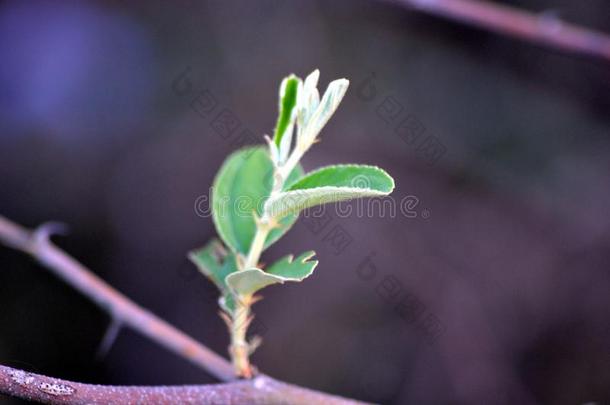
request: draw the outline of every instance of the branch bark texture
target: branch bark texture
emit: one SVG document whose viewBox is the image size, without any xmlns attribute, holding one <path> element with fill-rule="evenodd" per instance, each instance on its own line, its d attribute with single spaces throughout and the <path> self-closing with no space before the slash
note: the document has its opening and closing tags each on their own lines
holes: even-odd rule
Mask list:
<svg viewBox="0 0 610 405">
<path fill-rule="evenodd" d="M 78 383 L 44 376 L 0 365 L 0 392 L 12 396 L 48 404 L 97 405 L 185 404 L 234 405 L 250 404 L 255 405 L 291 404 L 298 405 L 320 404 L 339 405 L 359 404 L 360 403 L 283 383 L 265 376 L 260 376 L 253 379 L 221 384 L 173 386 L 107 386 Z"/>
</svg>

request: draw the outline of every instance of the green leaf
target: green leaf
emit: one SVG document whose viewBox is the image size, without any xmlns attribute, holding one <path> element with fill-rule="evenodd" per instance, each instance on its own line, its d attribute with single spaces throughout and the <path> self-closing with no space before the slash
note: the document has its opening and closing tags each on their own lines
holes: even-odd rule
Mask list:
<svg viewBox="0 0 610 405">
<path fill-rule="evenodd" d="M 315 104 L 315 111 L 306 113 L 307 117 L 306 121 L 301 124 L 305 126 L 299 136 L 299 141 L 306 143 L 312 143 L 332 116 L 337 109 L 345 94 L 349 85 L 349 81 L 345 79 L 339 79 L 331 82 L 328 86 L 319 104 Z"/>
<path fill-rule="evenodd" d="M 271 192 L 273 183 L 273 165 L 266 149 L 262 146 L 240 149 L 230 155 L 222 166 L 214 182 L 212 194 L 212 212 L 213 220 L 219 235 L 226 245 L 234 252 L 247 255 L 256 230 L 254 213 L 260 217 L 263 211 L 264 204 Z M 296 220 L 297 216 L 293 214 L 281 216 L 280 226 L 272 230 L 266 239 L 265 248 L 281 237 L 292 225 Z M 291 173 L 285 184 L 291 184 L 303 175 L 302 168 L 298 165 Z"/>
<path fill-rule="evenodd" d="M 265 287 L 274 284 L 282 284 L 287 281 L 299 282 L 311 275 L 318 263 L 318 260 L 309 261 L 316 253 L 312 251 L 307 251 L 294 260 L 292 255 L 287 256 L 277 262 L 266 271 L 256 268 L 248 269 L 231 274 L 225 279 L 228 286 L 234 293 L 242 295 L 252 294 Z"/>
<path fill-rule="evenodd" d="M 291 185 L 287 190 L 276 195 L 265 202 L 265 210 L 271 217 L 282 217 L 290 213 L 294 214 L 306 208 L 327 203 L 341 201 L 363 197 L 378 197 L 390 194 L 394 188 L 394 180 L 383 170 L 375 166 L 357 165 L 335 165 L 322 168 L 309 173 Z"/>
<path fill-rule="evenodd" d="M 296 106 L 298 89 L 300 79 L 294 75 L 290 75 L 283 80 L 280 87 L 279 115 L 274 134 L 274 141 L 277 147 L 280 147 L 281 142 L 284 135 L 288 129 L 292 130 L 292 124 L 294 121 L 294 116 L 293 112 Z"/>
<path fill-rule="evenodd" d="M 188 255 L 189 259 L 196 265 L 198 269 L 216 285 L 220 291 L 224 291 L 227 287 L 224 280 L 231 273 L 238 270 L 235 261 L 235 255 L 228 253 L 218 239 L 212 239 L 209 243 L 202 248 L 190 251 Z"/>
<path fill-rule="evenodd" d="M 215 284 L 222 294 L 219 303 L 226 312 L 231 313 L 234 308 L 234 302 L 231 291 L 225 282 L 228 275 L 238 271 L 238 268 L 235 254 L 228 252 L 217 239 L 214 239 L 202 248 L 191 251 L 188 255 L 189 259 L 196 265 L 199 270 Z"/>
<path fill-rule="evenodd" d="M 319 93 L 317 89 L 317 85 L 320 73 L 317 69 L 306 77 L 301 87 L 299 86 L 297 101 L 297 124 L 301 127 L 308 123 L 310 118 L 316 110 L 320 102 Z"/>
<path fill-rule="evenodd" d="M 295 259 L 293 259 L 293 255 L 288 255 L 277 261 L 266 270 L 267 273 L 282 277 L 290 281 L 300 281 L 312 274 L 319 261 L 315 260 L 309 260 L 315 256 L 315 251 L 307 251 L 299 256 Z"/>
</svg>

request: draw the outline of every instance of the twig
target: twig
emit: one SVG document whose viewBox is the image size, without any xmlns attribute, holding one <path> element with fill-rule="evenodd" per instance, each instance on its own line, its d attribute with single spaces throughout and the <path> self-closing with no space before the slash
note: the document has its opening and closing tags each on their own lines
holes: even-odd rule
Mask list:
<svg viewBox="0 0 610 405">
<path fill-rule="evenodd" d="M 216 404 L 220 405 L 241 404 L 335 404 L 339 405 L 358 404 L 358 402 L 351 401 L 283 383 L 265 376 L 260 376 L 250 380 L 220 384 L 207 385 L 139 387 L 135 386 L 107 386 L 77 383 L 44 376 L 10 368 L 0 365 L 0 392 L 16 397 L 45 403 L 60 404 L 97 404 L 110 405 L 119 404 L 123 405 L 150 404 Z"/>
<path fill-rule="evenodd" d="M 213 404 L 364 404 L 360 402 L 311 390 L 277 381 L 265 375 L 261 375 L 252 380 L 218 385 L 166 387 L 124 387 L 91 385 L 67 382 L 22 371 L 0 366 L 0 392 L 28 399 L 64 404 L 99 404 L 182 403 Z M 42 225 L 33 233 L 0 215 L 0 242 L 8 246 L 30 254 L 67 283 L 110 313 L 116 325 L 128 326 L 199 366 L 222 381 L 232 381 L 236 379 L 232 366 L 229 362 L 208 348 L 148 311 L 142 308 L 111 287 L 81 264 L 58 248 L 49 239 L 49 233 L 54 226 Z M 53 394 L 47 390 L 61 392 Z"/>
<path fill-rule="evenodd" d="M 496 32 L 569 52 L 597 57 L 610 61 L 610 36 L 606 34 L 561 21 L 559 18 L 543 13 L 538 15 L 512 7 L 485 1 L 473 0 L 386 0 L 406 6 L 429 14 Z"/>
<path fill-rule="evenodd" d="M 81 264 L 58 248 L 49 239 L 50 227 L 43 225 L 33 233 L 1 216 L 0 217 L 0 242 L 31 255 L 68 284 L 80 292 L 110 314 L 114 322 L 130 327 L 204 369 L 221 381 L 230 381 L 236 378 L 229 362 L 208 348 L 155 315 L 139 306 L 106 283 Z"/>
</svg>

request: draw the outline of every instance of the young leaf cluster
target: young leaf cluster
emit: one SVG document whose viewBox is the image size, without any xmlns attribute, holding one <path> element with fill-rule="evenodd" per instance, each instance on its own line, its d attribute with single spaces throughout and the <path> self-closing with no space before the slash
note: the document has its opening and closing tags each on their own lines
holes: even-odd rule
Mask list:
<svg viewBox="0 0 610 405">
<path fill-rule="evenodd" d="M 213 220 L 221 240 L 214 239 L 204 247 L 190 253 L 189 257 L 197 266 L 218 288 L 221 294 L 219 302 L 232 335 L 231 351 L 237 373 L 248 376 L 251 371 L 247 357 L 252 350 L 251 344 L 245 340 L 245 330 L 251 320 L 250 305 L 258 299 L 255 295 L 258 291 L 270 285 L 301 281 L 313 273 L 318 261 L 313 259 L 315 252 L 307 251 L 294 258 L 291 254 L 264 268 L 258 263 L 262 252 L 286 233 L 294 223 L 302 210 L 323 204 L 364 197 L 378 197 L 388 195 L 394 189 L 394 181 L 385 171 L 375 166 L 348 164 L 326 166 L 305 174 L 300 164 L 301 158 L 318 139 L 320 132 L 336 110 L 347 90 L 349 83 L 346 79 L 331 81 L 321 99 L 317 87 L 320 72 L 316 70 L 303 80 L 295 75 L 288 76 L 281 82 L 279 94 L 279 114 L 272 139 L 266 136 L 267 144 L 238 150 L 226 159 L 215 178 L 212 195 L 212 208 Z"/>
</svg>

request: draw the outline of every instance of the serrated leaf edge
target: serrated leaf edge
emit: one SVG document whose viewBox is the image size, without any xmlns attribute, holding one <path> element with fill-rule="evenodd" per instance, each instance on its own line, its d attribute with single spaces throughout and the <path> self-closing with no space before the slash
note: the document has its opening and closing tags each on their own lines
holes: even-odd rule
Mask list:
<svg viewBox="0 0 610 405">
<path fill-rule="evenodd" d="M 287 281 L 301 281 L 310 276 L 313 272 L 319 263 L 319 261 L 317 260 L 310 261 L 316 254 L 314 250 L 304 252 L 295 259 L 294 255 L 290 254 L 278 260 L 268 268 L 270 270 L 276 265 L 285 261 L 289 264 L 294 264 L 296 259 L 299 262 L 296 263 L 304 264 L 309 263 L 314 264 L 308 274 L 302 277 L 292 277 L 288 278 L 276 275 L 267 271 L 265 273 L 269 274 L 287 279 Z"/>
<path fill-rule="evenodd" d="M 253 293 L 261 289 L 274 284 L 283 284 L 286 282 L 299 282 L 310 276 L 313 273 L 319 262 L 318 260 L 308 261 L 311 257 L 315 256 L 315 252 L 311 251 L 308 251 L 297 258 L 303 257 L 300 262 L 304 264 L 304 263 L 308 262 L 313 264 L 310 271 L 304 277 L 285 277 L 269 273 L 255 267 L 229 274 L 225 279 L 226 284 L 233 294 L 239 295 L 239 292 L 235 291 L 232 286 L 231 279 L 240 276 L 246 275 L 249 273 L 255 273 L 263 276 L 273 281 L 253 292 Z M 293 263 L 293 255 L 288 255 L 278 261 L 278 262 L 288 258 L 290 263 Z"/>
</svg>

